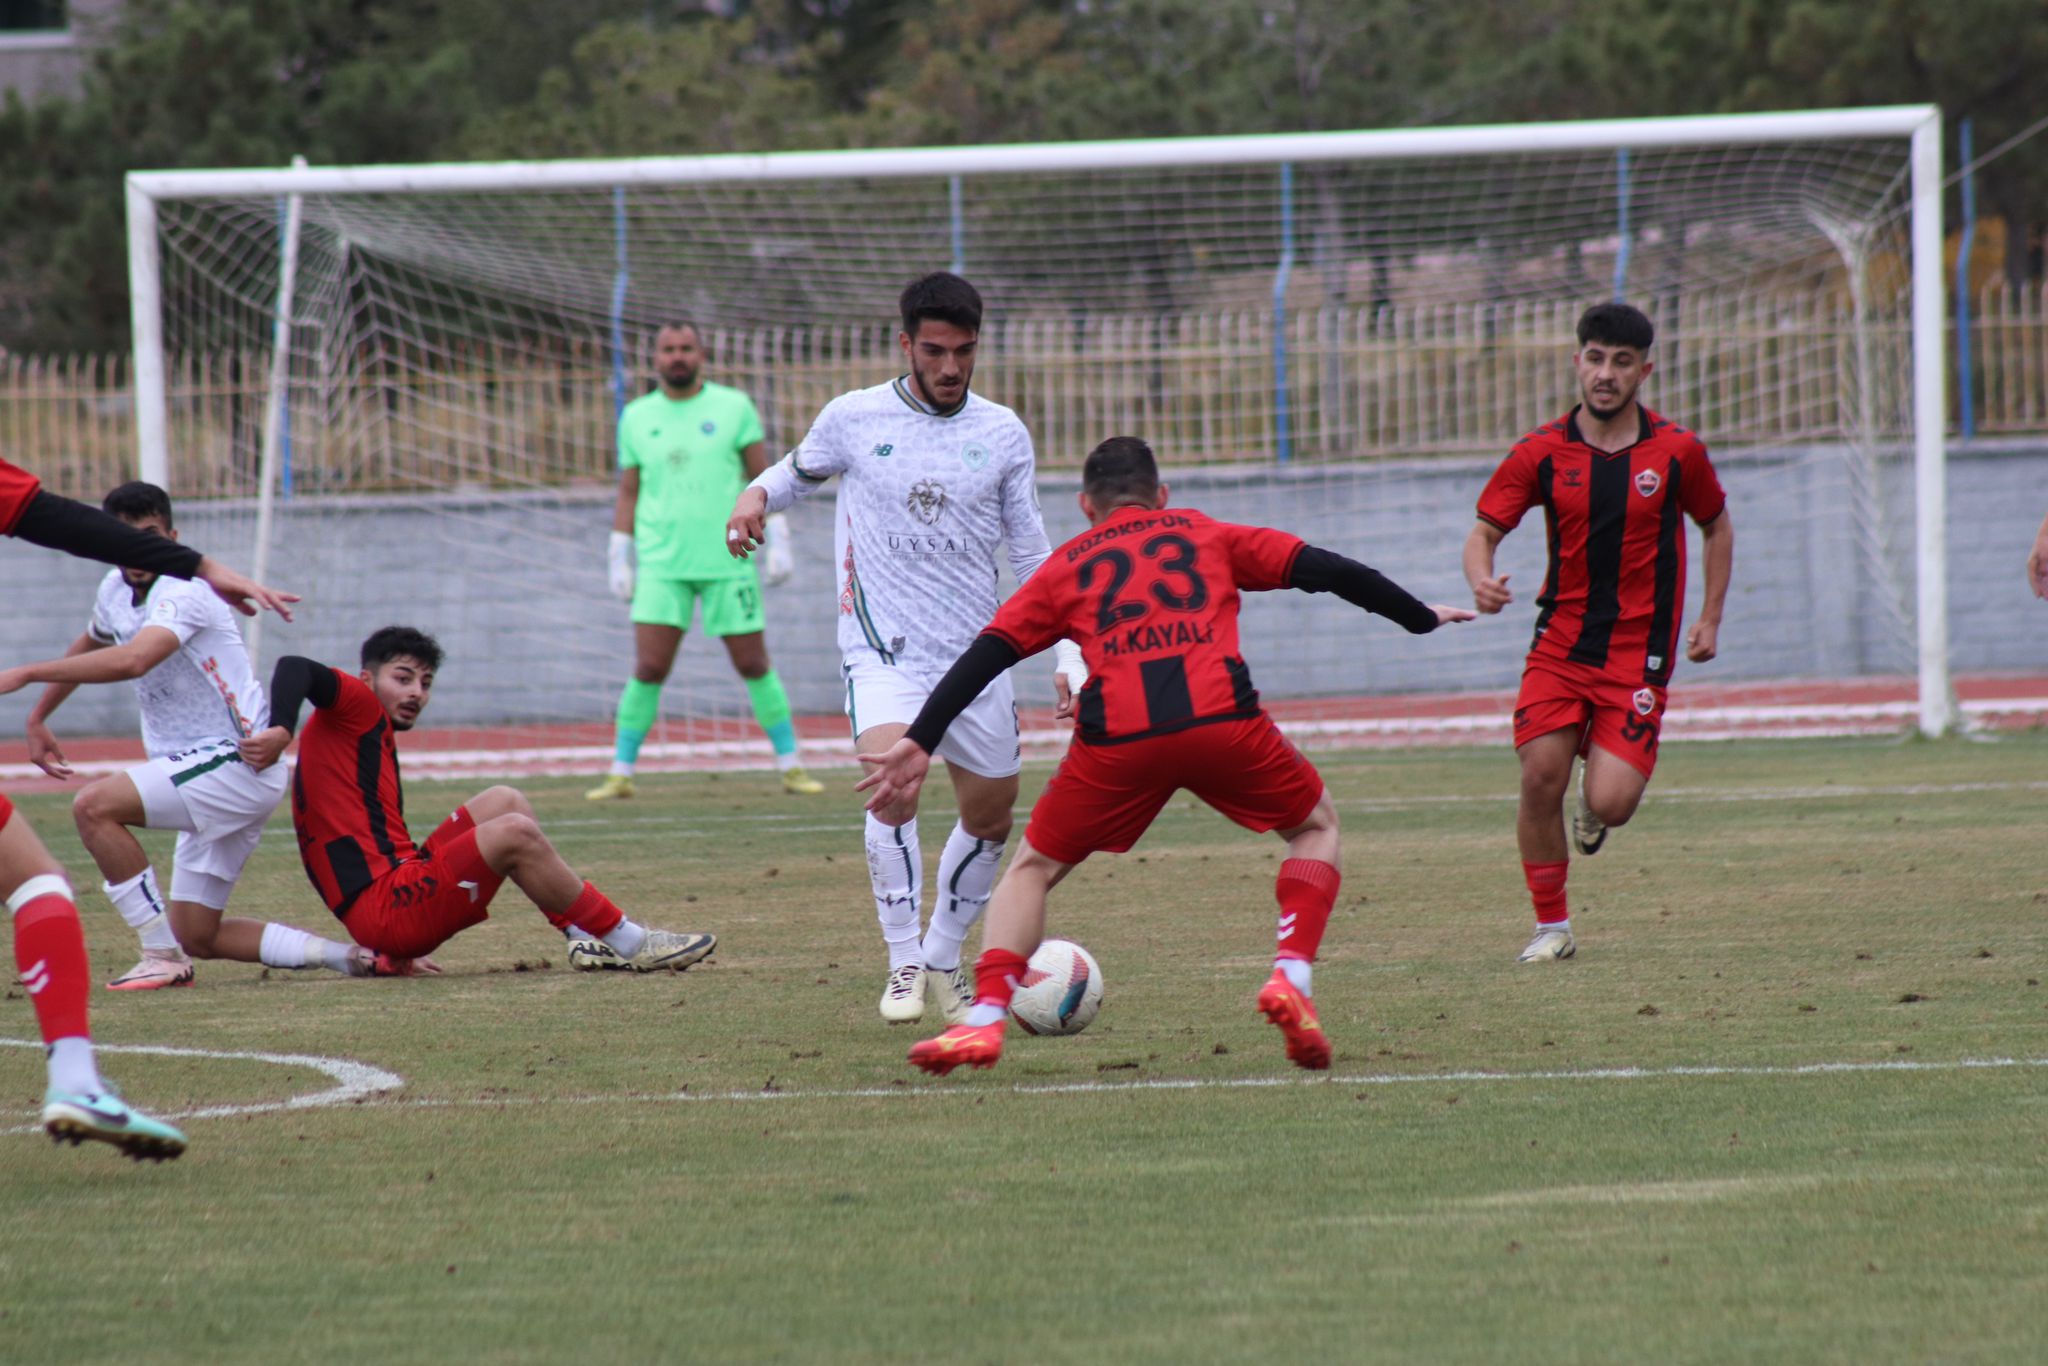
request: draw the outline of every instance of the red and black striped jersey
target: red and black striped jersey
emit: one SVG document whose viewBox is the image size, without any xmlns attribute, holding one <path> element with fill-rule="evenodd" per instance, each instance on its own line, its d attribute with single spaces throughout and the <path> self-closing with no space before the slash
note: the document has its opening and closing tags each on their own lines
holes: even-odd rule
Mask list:
<svg viewBox="0 0 2048 1366">
<path fill-rule="evenodd" d="M 1076 703 L 1077 738 L 1090 743 L 1116 743 L 1259 713 L 1259 697 L 1240 651 L 1237 623 L 1241 592 L 1285 588 L 1304 541 L 1279 530 L 1216 522 L 1198 511 L 1126 507 L 1057 548 L 1028 581 L 1004 603 L 986 630 L 1026 657 L 1068 637 L 1079 644 L 1091 675 Z"/>
<path fill-rule="evenodd" d="M 40 489 L 39 479 L 33 474 L 6 460 L 0 458 L 0 535 L 12 535 L 28 506 Z"/>
<path fill-rule="evenodd" d="M 1492 476 L 1478 500 L 1478 516 L 1504 532 L 1512 530 L 1531 507 L 1545 510 L 1549 559 L 1529 659 L 1563 661 L 1590 667 L 1622 682 L 1666 684 L 1675 662 L 1685 593 L 1686 541 L 1681 515 L 1703 526 L 1720 517 L 1727 499 L 1702 442 L 1694 434 L 1639 406 L 1640 423 L 1636 441 L 1620 452 L 1601 452 L 1586 444 L 1577 422 L 1579 408 L 1523 437 Z"/>
<path fill-rule="evenodd" d="M 306 873 L 328 908 L 341 915 L 364 888 L 417 852 L 404 821 L 401 780 L 394 731 L 374 692 L 358 677 L 333 669 L 337 696 L 331 705 L 318 707 L 300 731 L 299 756 L 292 789 L 293 820 Z"/>
</svg>

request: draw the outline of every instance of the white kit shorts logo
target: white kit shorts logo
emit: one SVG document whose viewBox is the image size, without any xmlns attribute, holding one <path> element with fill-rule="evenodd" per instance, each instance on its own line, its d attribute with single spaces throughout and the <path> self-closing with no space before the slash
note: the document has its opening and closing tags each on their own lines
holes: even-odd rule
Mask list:
<svg viewBox="0 0 2048 1366">
<path fill-rule="evenodd" d="M 945 508 L 947 500 L 945 487 L 935 480 L 925 479 L 917 482 L 909 491 L 906 501 L 907 509 L 926 525 L 934 525 Z"/>
<path fill-rule="evenodd" d="M 1637 473 L 1634 478 L 1634 484 L 1639 495 L 1647 498 L 1653 496 L 1661 486 L 1661 479 L 1655 470 L 1646 469 Z"/>
<path fill-rule="evenodd" d="M 1652 713 L 1656 704 L 1656 698 L 1651 689 L 1646 687 L 1637 690 L 1633 695 L 1632 700 L 1634 708 L 1639 715 L 1647 717 Z"/>
</svg>

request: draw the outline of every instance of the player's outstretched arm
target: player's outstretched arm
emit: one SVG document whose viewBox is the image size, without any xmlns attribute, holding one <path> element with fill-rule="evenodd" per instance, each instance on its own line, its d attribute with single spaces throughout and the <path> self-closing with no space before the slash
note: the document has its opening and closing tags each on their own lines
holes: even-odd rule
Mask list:
<svg viewBox="0 0 2048 1366">
<path fill-rule="evenodd" d="M 915 800 L 929 771 L 930 752 L 906 735 L 881 754 L 859 754 L 857 758 L 871 769 L 856 785 L 856 791 L 868 791 L 872 794 L 864 806 L 874 812 L 904 799 Z"/>
<path fill-rule="evenodd" d="M 266 609 L 276 613 L 287 622 L 293 620 L 290 605 L 301 601 L 300 595 L 271 588 L 209 557 L 203 557 L 194 577 L 206 582 L 216 595 L 236 611 L 247 616 L 253 616 Z"/>
<path fill-rule="evenodd" d="M 317 707 L 330 707 L 338 700 L 339 687 L 334 670 L 304 656 L 281 656 L 274 668 L 269 691 L 272 725 L 242 740 L 237 750 L 245 763 L 259 772 L 278 762 L 291 743 L 303 704 L 309 700 Z"/>
<path fill-rule="evenodd" d="M 1474 594 L 1474 604 L 1477 612 L 1495 615 L 1514 600 L 1508 585 L 1509 574 L 1495 575 L 1495 551 L 1506 533 L 1491 522 L 1480 520 L 1469 535 L 1463 550 L 1462 563 L 1465 576 Z"/>
<path fill-rule="evenodd" d="M 130 525 L 94 507 L 40 490 L 25 508 L 13 532 L 17 538 L 74 555 L 132 569 L 145 570 L 181 579 L 205 581 L 225 601 L 248 616 L 265 607 L 290 620 L 289 604 L 300 600 L 295 595 L 268 588 L 180 543 Z"/>
<path fill-rule="evenodd" d="M 998 636 L 983 633 L 967 648 L 933 689 L 903 738 L 885 754 L 857 756 L 864 762 L 878 766 L 856 785 L 856 791 L 873 791 L 866 808 L 875 811 L 919 789 L 930 758 L 952 722 L 999 675 L 1020 660 L 1017 650 Z"/>
<path fill-rule="evenodd" d="M 751 485 L 741 491 L 727 525 L 726 540 L 729 552 L 734 558 L 745 559 L 765 540 L 768 496 L 764 490 Z"/>
<path fill-rule="evenodd" d="M 1477 615 L 1473 610 L 1423 603 L 1377 570 L 1324 548 L 1305 545 L 1295 558 L 1289 586 L 1310 593 L 1331 592 L 1358 607 L 1393 620 L 1415 635 L 1429 632 L 1444 624 L 1472 620 Z"/>
<path fill-rule="evenodd" d="M 25 726 L 30 760 L 49 776 L 67 780 L 75 774 L 47 722 L 78 685 L 71 683 L 52 683 L 47 685 L 28 717 Z M 66 650 L 66 658 L 107 647 L 107 643 L 97 639 L 89 632 L 82 632 Z"/>
<path fill-rule="evenodd" d="M 141 677 L 177 650 L 179 642 L 175 633 L 158 625 L 144 628 L 129 643 L 101 650 L 68 653 L 61 657 L 0 670 L 0 695 L 10 694 L 32 683 L 66 684 L 70 685 L 124 681 Z"/>
</svg>

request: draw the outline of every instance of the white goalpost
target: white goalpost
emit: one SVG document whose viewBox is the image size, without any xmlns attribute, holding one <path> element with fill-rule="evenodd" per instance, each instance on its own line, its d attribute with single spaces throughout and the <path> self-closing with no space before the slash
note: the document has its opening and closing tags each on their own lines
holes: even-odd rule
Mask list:
<svg viewBox="0 0 2048 1366">
<path fill-rule="evenodd" d="M 631 652 L 624 607 L 604 594 L 615 407 L 649 383 L 646 342 L 660 321 L 688 316 L 710 344 L 708 375 L 754 396 L 776 452 L 794 445 L 827 398 L 896 373 L 894 298 L 915 274 L 952 267 L 977 282 L 990 306 L 976 388 L 1018 409 L 1037 442 L 1048 527 L 1056 540 L 1080 527 L 1071 492 L 1086 449 L 1120 431 L 1151 439 L 1180 500 L 1232 520 L 1271 521 L 1374 564 L 1429 598 L 1463 600 L 1458 553 L 1480 485 L 1514 439 L 1570 406 L 1571 325 L 1585 305 L 1617 296 L 1644 307 L 1660 328 L 1646 402 L 1706 438 L 1730 490 L 1741 547 L 1719 661 L 1678 670 L 1673 717 L 1762 718 L 1787 734 L 1837 719 L 1939 735 L 1956 724 L 1948 642 L 1940 112 L 1915 106 L 1819 112 L 1252 137 L 551 162 L 135 173 L 127 181 L 140 466 L 216 544 L 309 595 L 304 623 L 265 636 L 265 648 L 342 658 L 373 627 L 403 619 L 438 633 L 452 649 L 442 720 L 482 766 L 510 747 L 593 769 Z M 1333 737 L 1494 736 L 1527 641 L 1527 613 L 1411 647 L 1378 636 L 1341 605 L 1284 594 L 1246 606 L 1246 646 L 1264 694 L 1294 723 Z M 767 595 L 770 648 L 801 712 L 833 711 L 839 696 L 828 502 L 798 510 L 796 579 Z M 767 757 L 723 652 L 692 633 L 649 755 L 746 764 Z M 1501 548 L 1526 605 L 1543 577 L 1542 528 L 1533 520 Z M 1027 664 L 1019 699 L 1032 707 L 1044 681 Z"/>
</svg>

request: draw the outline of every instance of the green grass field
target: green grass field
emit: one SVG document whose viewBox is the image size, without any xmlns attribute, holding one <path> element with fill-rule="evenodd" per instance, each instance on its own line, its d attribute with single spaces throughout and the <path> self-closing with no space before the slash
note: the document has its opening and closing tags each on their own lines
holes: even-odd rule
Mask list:
<svg viewBox="0 0 2048 1366">
<path fill-rule="evenodd" d="M 572 975 L 546 923 L 509 887 L 490 922 L 442 950 L 443 979 L 369 982 L 213 963 L 192 990 L 94 998 L 102 1043 L 347 1058 L 398 1074 L 403 1087 L 359 1104 L 190 1118 L 191 1152 L 161 1167 L 49 1144 L 30 1130 L 43 1078 L 32 1048 L 0 1048 L 8 1133 L 0 1141 L 0 1359 L 38 1360 L 923 1361 L 2044 1361 L 2048 1348 L 2048 735 L 1985 742 L 1672 745 L 1641 815 L 1572 873 L 1578 959 L 1541 969 L 1514 964 L 1530 920 L 1512 841 L 1513 756 L 1503 748 L 1323 757 L 1345 825 L 1347 880 L 1317 974 L 1317 1000 L 1338 1052 L 1327 1078 L 1292 1070 L 1251 1001 L 1269 963 L 1278 847 L 1181 800 L 1133 855 L 1088 863 L 1054 894 L 1051 927 L 1097 953 L 1109 988 L 1100 1020 L 1076 1039 L 1015 1038 L 996 1071 L 930 1080 L 903 1064 L 914 1033 L 877 1020 L 882 966 L 847 773 L 825 799 L 786 799 L 758 774 L 647 779 L 636 802 L 592 810 L 569 779 L 525 784 L 569 860 L 650 924 L 718 932 L 718 957 L 682 976 Z M 103 1060 L 133 1100 L 164 1113 L 277 1102 L 333 1085 L 306 1064 L 112 1053 Z M 259 850 L 237 908 L 329 932 L 283 827 Z M 133 940 L 95 889 L 82 897 L 96 970 L 109 977 L 133 961 Z M 20 801 L 84 888 L 97 888 L 58 796 Z M 466 792 L 415 783 L 409 803 L 422 830 Z M 943 783 L 928 798 L 923 847 L 934 859 L 948 824 Z M 18 987 L 1 1037 L 35 1037 Z"/>
</svg>

